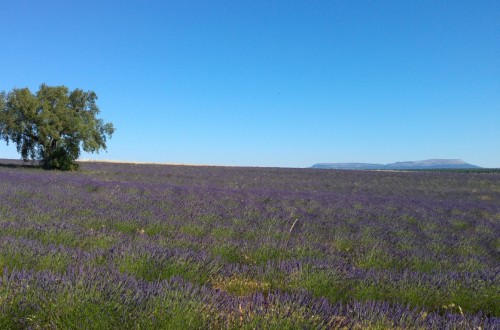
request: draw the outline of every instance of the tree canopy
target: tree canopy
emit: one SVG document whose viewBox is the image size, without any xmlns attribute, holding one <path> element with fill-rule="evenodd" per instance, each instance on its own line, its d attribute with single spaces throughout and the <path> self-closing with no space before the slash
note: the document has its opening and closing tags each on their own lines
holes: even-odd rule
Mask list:
<svg viewBox="0 0 500 330">
<path fill-rule="evenodd" d="M 42 84 L 35 95 L 28 88 L 14 89 L 8 93 L 0 92 L 0 139 L 14 143 L 23 160 L 40 160 L 44 168 L 51 169 L 72 170 L 78 167 L 76 160 L 80 155 L 81 149 L 87 152 L 99 152 L 99 150 L 106 150 L 106 140 L 111 137 L 115 130 L 112 123 L 104 123 L 102 119 L 96 118 L 100 111 L 96 103 L 97 95 L 92 91 L 84 91 L 80 89 L 69 90 L 66 86 L 49 86 Z"/>
</svg>

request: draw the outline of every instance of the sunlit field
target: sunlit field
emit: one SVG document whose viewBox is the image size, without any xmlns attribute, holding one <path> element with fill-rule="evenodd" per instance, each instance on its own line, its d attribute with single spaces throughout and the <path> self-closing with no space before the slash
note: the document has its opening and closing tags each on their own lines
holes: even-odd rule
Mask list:
<svg viewBox="0 0 500 330">
<path fill-rule="evenodd" d="M 470 329 L 500 329 L 500 173 L 338 171 L 334 170 L 216 167 L 90 163 L 83 163 L 79 172 L 44 171 L 37 168 L 3 164 L 0 168 L 0 329 L 67 329 L 261 329 L 367 329 L 445 328 Z"/>
</svg>

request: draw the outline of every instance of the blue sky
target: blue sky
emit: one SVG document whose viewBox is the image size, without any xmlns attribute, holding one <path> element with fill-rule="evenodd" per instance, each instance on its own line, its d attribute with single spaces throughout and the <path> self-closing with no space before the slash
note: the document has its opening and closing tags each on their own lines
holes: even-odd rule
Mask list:
<svg viewBox="0 0 500 330">
<path fill-rule="evenodd" d="M 318 162 L 388 162 L 437 158 L 458 158 L 485 167 L 500 167 L 500 1 L 258 1 L 93 1 L 44 1 L 8 0 L 2 2 L 0 13 L 2 48 L 0 52 L 0 90 L 28 87 L 35 92 L 41 83 L 96 91 L 103 120 L 114 122 L 117 131 L 108 144 L 108 151 L 80 157 L 94 159 L 224 165 L 306 167 Z M 1 142 L 0 158 L 20 158 L 14 147 Z"/>
</svg>

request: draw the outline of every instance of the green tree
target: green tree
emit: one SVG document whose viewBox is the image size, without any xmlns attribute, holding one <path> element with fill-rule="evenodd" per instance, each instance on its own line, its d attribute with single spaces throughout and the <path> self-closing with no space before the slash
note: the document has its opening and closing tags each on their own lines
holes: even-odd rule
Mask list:
<svg viewBox="0 0 500 330">
<path fill-rule="evenodd" d="M 73 170 L 78 168 L 76 161 L 82 149 L 87 152 L 98 152 L 102 149 L 106 151 L 106 140 L 112 136 L 114 129 L 112 123 L 106 123 L 96 117 L 101 112 L 96 104 L 97 96 L 93 91 L 85 92 L 79 89 L 71 91 L 66 86 L 49 86 L 42 84 L 35 95 L 28 88 L 14 89 L 8 93 L 0 92 L 0 139 L 14 143 L 23 160 L 39 160 L 44 168 L 50 169 Z"/>
</svg>

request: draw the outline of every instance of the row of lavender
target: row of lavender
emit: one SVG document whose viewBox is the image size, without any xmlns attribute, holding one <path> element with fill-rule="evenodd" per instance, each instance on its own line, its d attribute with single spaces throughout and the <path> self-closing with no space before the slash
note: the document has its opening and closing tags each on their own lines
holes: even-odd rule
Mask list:
<svg viewBox="0 0 500 330">
<path fill-rule="evenodd" d="M 45 172 L 35 169 L 0 166 L 0 266 L 4 271 L 0 284 L 0 323 L 1 328 L 30 327 L 79 327 L 83 322 L 94 327 L 117 326 L 218 328 L 295 327 L 318 328 L 368 327 L 493 328 L 499 325 L 500 307 L 500 176 L 493 174 L 353 172 L 294 169 L 234 168 L 109 164 L 85 164 L 79 173 Z"/>
</svg>

